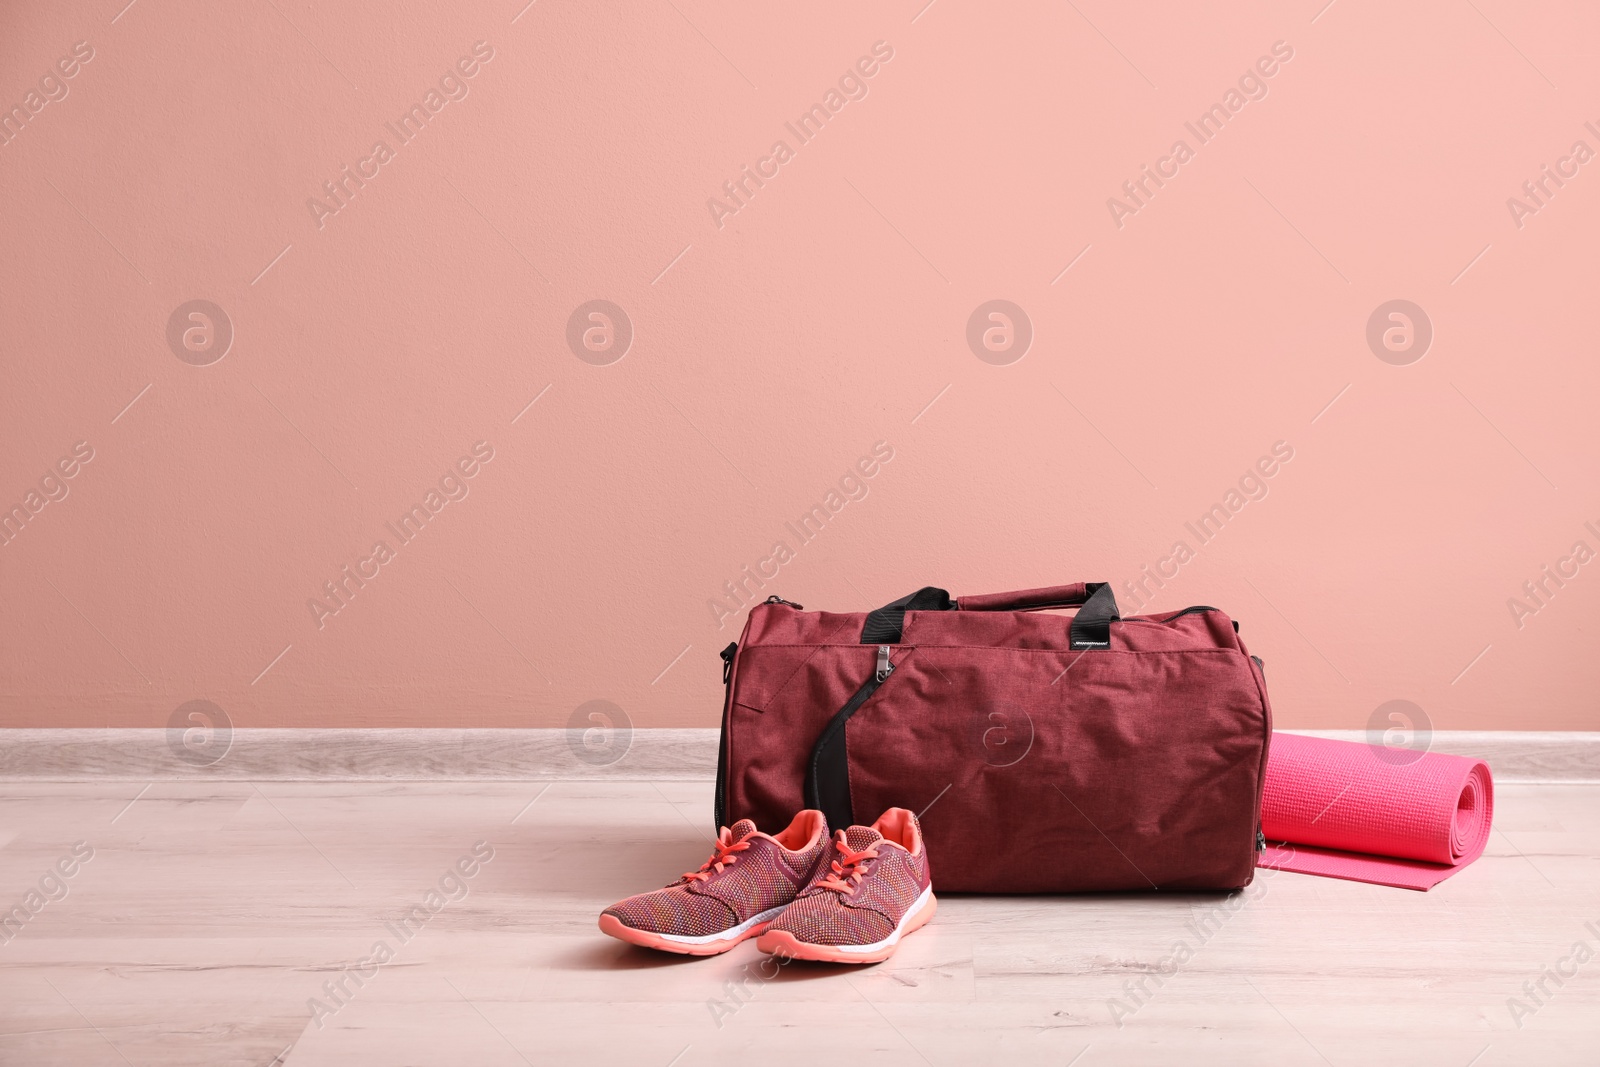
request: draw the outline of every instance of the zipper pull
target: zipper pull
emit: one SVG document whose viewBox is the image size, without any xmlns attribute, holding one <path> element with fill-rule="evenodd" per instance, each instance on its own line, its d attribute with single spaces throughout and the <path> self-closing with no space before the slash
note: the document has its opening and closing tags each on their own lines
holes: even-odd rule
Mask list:
<svg viewBox="0 0 1600 1067">
<path fill-rule="evenodd" d="M 879 645 L 877 652 L 876 682 L 882 683 L 893 671 L 895 666 L 890 662 L 890 645 Z"/>
<path fill-rule="evenodd" d="M 804 610 L 802 605 L 781 598 L 775 595 L 771 595 L 763 602 L 766 604 L 782 604 L 797 610 Z"/>
<path fill-rule="evenodd" d="M 723 684 L 727 685 L 732 673 L 733 662 L 737 649 L 737 642 L 732 642 L 719 653 L 723 663 Z"/>
<path fill-rule="evenodd" d="M 1266 840 L 1262 831 L 1259 828 L 1256 835 L 1256 851 L 1259 853 L 1264 852 L 1266 848 Z"/>
</svg>

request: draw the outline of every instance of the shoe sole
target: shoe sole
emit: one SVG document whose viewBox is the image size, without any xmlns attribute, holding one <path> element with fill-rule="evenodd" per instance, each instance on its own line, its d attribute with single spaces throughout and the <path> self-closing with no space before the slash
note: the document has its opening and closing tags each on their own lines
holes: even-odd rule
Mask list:
<svg viewBox="0 0 1600 1067">
<path fill-rule="evenodd" d="M 892 956 L 901 940 L 922 927 L 933 918 L 938 904 L 930 888 L 923 893 L 925 899 L 903 918 L 893 934 L 882 941 L 866 945 L 822 945 L 802 941 L 786 930 L 770 930 L 760 936 L 756 947 L 761 951 L 777 956 L 814 961 L 853 964 L 864 964 L 881 962 Z"/>
<path fill-rule="evenodd" d="M 627 926 L 613 915 L 601 914 L 599 921 L 600 931 L 614 938 L 636 946 L 673 953 L 696 956 L 709 956 L 724 953 L 746 940 L 762 935 L 782 910 L 781 906 L 764 912 L 732 929 L 719 934 L 699 937 L 652 933 Z"/>
</svg>

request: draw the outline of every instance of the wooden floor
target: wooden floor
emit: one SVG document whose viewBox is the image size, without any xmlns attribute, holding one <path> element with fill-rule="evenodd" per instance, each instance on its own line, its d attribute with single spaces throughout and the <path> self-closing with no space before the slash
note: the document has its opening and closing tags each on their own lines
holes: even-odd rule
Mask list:
<svg viewBox="0 0 1600 1067">
<path fill-rule="evenodd" d="M 0 948 L 0 1065 L 270 1065 L 766 1064 L 1136 1064 L 1407 1065 L 1596 1064 L 1600 1056 L 1600 948 L 1600 785 L 1519 785 L 1499 789 L 1495 835 L 1483 860 L 1427 894 L 1265 871 L 1237 909 L 1206 918 L 1226 897 L 1171 893 L 1061 898 L 942 897 L 937 919 L 876 968 L 772 964 L 750 944 L 706 960 L 656 955 L 608 940 L 594 929 L 598 911 L 616 898 L 657 886 L 704 859 L 710 834 L 708 782 L 568 782 L 367 785 L 262 783 L 0 784 L 0 910 L 20 905 L 43 878 L 51 899 Z M 1188 959 L 1162 964 L 1183 941 Z M 472 877 L 446 875 L 459 860 Z"/>
</svg>

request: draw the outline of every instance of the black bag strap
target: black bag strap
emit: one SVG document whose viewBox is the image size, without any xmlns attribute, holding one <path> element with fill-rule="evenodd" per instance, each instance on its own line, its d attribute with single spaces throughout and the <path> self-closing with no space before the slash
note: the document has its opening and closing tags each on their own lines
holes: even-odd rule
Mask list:
<svg viewBox="0 0 1600 1067">
<path fill-rule="evenodd" d="M 830 831 L 845 828 L 855 824 L 848 768 L 848 753 L 845 732 L 841 729 L 824 731 L 814 747 L 807 770 L 804 786 L 804 794 L 807 807 L 822 811 Z"/>
<path fill-rule="evenodd" d="M 1111 586 L 1107 583 L 1086 583 L 1086 589 L 1092 592 L 1071 621 L 1068 646 L 1073 650 L 1110 649 L 1110 623 L 1120 619 L 1119 609 Z"/>
<path fill-rule="evenodd" d="M 804 795 L 806 806 L 823 811 L 830 828 L 844 828 L 854 821 L 846 727 L 857 711 L 870 699 L 889 674 L 871 676 L 825 725 L 812 749 L 805 773 Z M 1084 583 L 1082 605 L 1070 623 L 1069 648 L 1084 651 L 1110 648 L 1110 624 L 1120 619 L 1119 609 L 1109 583 Z M 869 613 L 860 642 L 867 644 L 900 644 L 906 610 L 960 610 L 944 589 L 926 587 Z M 1068 606 L 1079 598 L 1023 597 L 1030 607 Z M 980 610 L 1001 610 L 980 599 Z M 904 658 L 893 669 L 902 669 Z"/>
<path fill-rule="evenodd" d="M 879 667 L 828 721 L 814 744 L 807 767 L 804 785 L 806 807 L 822 810 L 830 829 L 843 829 L 855 823 L 849 775 L 848 742 L 846 728 L 850 720 L 889 678 L 896 671 L 902 668 L 915 649 L 904 649 L 899 664 L 887 664 L 886 652 L 880 651 Z"/>
<path fill-rule="evenodd" d="M 909 610 L 952 610 L 953 603 L 947 591 L 934 587 L 924 587 L 881 608 L 869 612 L 860 639 L 861 644 L 901 644 L 905 613 Z"/>
<path fill-rule="evenodd" d="M 732 709 L 731 694 L 731 681 L 735 657 L 738 650 L 738 642 L 730 642 L 719 655 L 723 662 L 722 680 L 725 687 L 724 707 L 719 738 L 717 773 L 714 797 L 714 830 L 726 825 L 726 795 L 729 734 L 729 721 Z"/>
</svg>

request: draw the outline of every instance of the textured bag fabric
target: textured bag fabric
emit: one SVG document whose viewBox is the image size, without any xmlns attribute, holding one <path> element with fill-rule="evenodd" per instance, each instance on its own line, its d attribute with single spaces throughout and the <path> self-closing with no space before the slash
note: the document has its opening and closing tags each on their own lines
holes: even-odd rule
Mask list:
<svg viewBox="0 0 1600 1067">
<path fill-rule="evenodd" d="M 717 790 L 718 824 L 749 817 L 761 825 L 781 825 L 803 807 L 821 807 L 833 826 L 865 823 L 892 806 L 919 813 L 938 891 L 1058 892 L 1169 888 L 1236 888 L 1249 884 L 1256 865 L 1261 792 L 1272 725 L 1264 679 L 1225 613 L 1207 607 L 1120 619 L 1105 586 L 1081 584 L 957 599 L 927 589 L 870 614 L 805 611 L 777 599 L 752 607 L 741 640 L 729 648 Z M 1086 603 L 1099 612 L 1100 628 L 1040 609 Z"/>
</svg>

